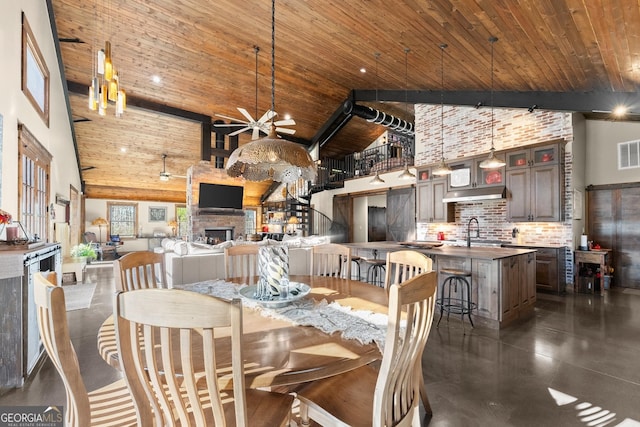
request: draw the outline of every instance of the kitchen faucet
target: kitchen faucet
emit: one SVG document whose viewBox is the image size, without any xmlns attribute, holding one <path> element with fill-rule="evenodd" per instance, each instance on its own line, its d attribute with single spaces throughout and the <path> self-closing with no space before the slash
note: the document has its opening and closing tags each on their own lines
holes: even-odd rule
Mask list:
<svg viewBox="0 0 640 427">
<path fill-rule="evenodd" d="M 468 223 L 467 232 L 467 247 L 471 247 L 471 224 L 474 220 L 476 222 L 477 228 L 476 237 L 479 238 L 480 236 L 479 221 L 478 223 L 477 217 L 471 217 Z"/>
</svg>

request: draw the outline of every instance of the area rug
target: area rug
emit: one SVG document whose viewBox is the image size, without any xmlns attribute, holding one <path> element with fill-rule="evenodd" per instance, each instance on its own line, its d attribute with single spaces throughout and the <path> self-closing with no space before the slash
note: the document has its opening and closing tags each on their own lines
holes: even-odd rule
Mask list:
<svg viewBox="0 0 640 427">
<path fill-rule="evenodd" d="M 86 284 L 79 284 L 62 286 L 65 294 L 66 306 L 67 311 L 85 309 L 90 307 L 94 292 L 96 287 L 96 283 L 90 283 Z"/>
</svg>

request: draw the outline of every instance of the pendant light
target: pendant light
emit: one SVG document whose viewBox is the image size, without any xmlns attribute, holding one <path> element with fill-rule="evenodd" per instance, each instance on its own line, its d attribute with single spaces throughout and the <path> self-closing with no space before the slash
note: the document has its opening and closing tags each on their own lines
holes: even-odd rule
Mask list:
<svg viewBox="0 0 640 427">
<path fill-rule="evenodd" d="M 444 156 L 444 52 L 448 45 L 443 43 L 439 46 L 441 50 L 441 139 L 441 159 L 439 164 L 432 172 L 433 175 L 441 176 L 449 174 L 452 172 L 451 168 L 445 163 Z"/>
<path fill-rule="evenodd" d="M 492 36 L 488 39 L 491 44 L 491 147 L 490 152 L 488 158 L 482 161 L 479 165 L 480 168 L 490 169 L 494 169 L 499 168 L 506 165 L 506 163 L 495 157 L 494 152 L 495 151 L 494 144 L 494 101 L 493 97 L 494 87 L 494 43 L 498 41 L 498 38 Z"/>
<path fill-rule="evenodd" d="M 317 166 L 307 151 L 302 145 L 280 138 L 276 133 L 276 127 L 273 117 L 270 130 L 266 137 L 254 140 L 238 148 L 230 154 L 227 164 L 227 174 L 232 177 L 242 177 L 250 181 L 262 181 L 270 179 L 277 182 L 292 183 L 301 178 L 315 183 L 317 172 Z M 272 44 L 271 65 L 271 110 L 275 112 L 275 0 L 272 0 L 272 28 L 271 40 Z"/>
<path fill-rule="evenodd" d="M 377 172 L 376 170 L 374 178 L 370 181 L 369 182 L 370 185 L 378 185 L 383 184 L 386 182 L 381 178 L 380 178 L 378 170 Z"/>
<path fill-rule="evenodd" d="M 410 51 L 410 49 L 405 47 L 404 51 L 405 53 L 405 117 L 408 116 L 408 54 Z M 416 175 L 409 171 L 406 159 L 404 163 L 404 168 L 403 172 L 399 176 L 399 178 L 405 180 L 410 180 L 415 179 Z"/>
</svg>

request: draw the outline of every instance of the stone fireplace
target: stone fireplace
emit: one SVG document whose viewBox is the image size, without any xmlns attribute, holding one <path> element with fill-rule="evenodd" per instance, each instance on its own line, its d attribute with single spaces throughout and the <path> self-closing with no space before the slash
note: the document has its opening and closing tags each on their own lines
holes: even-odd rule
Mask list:
<svg viewBox="0 0 640 427">
<path fill-rule="evenodd" d="M 237 185 L 237 180 L 229 177 L 224 169 L 214 169 L 210 162 L 202 161 L 198 164 L 193 166 L 188 170 L 187 187 L 187 213 L 189 221 L 189 235 L 191 241 L 199 240 L 216 241 L 220 242 L 234 239 L 245 234 L 245 214 L 243 210 L 220 209 L 200 209 L 198 206 L 200 182 L 219 183 L 230 185 Z"/>
</svg>

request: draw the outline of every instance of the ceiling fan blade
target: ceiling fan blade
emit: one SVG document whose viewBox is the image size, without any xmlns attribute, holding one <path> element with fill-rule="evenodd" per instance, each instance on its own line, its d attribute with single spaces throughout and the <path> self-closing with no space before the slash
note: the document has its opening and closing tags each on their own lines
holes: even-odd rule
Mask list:
<svg viewBox="0 0 640 427">
<path fill-rule="evenodd" d="M 251 129 L 252 128 L 248 127 L 245 126 L 244 128 L 237 130 L 231 133 L 229 133 L 229 136 L 235 136 L 240 134 L 247 130 Z"/>
<path fill-rule="evenodd" d="M 171 177 L 174 178 L 180 178 L 185 179 L 188 177 L 184 175 L 173 175 L 172 173 Z"/>
<path fill-rule="evenodd" d="M 219 117 L 224 118 L 230 120 L 234 122 L 244 123 L 247 124 L 247 123 L 239 119 L 224 115 L 220 114 L 215 114 L 216 117 Z"/>
<path fill-rule="evenodd" d="M 241 107 L 237 107 L 238 110 L 250 123 L 255 121 L 254 120 L 253 117 L 249 114 L 247 110 Z"/>
<path fill-rule="evenodd" d="M 277 126 L 291 126 L 296 125 L 295 121 L 292 119 L 286 119 L 282 120 L 276 121 L 273 123 Z"/>
<path fill-rule="evenodd" d="M 293 135 L 296 131 L 294 129 L 286 128 L 278 128 L 280 127 L 276 128 L 276 132 L 281 133 Z"/>
<path fill-rule="evenodd" d="M 252 140 L 255 140 L 259 138 L 260 136 L 260 128 L 258 127 L 254 127 L 253 129 L 252 136 Z"/>
<path fill-rule="evenodd" d="M 267 110 L 260 118 L 258 121 L 260 123 L 265 123 L 269 120 L 277 115 L 277 113 L 272 110 Z"/>
<path fill-rule="evenodd" d="M 246 123 L 214 123 L 214 127 L 232 127 L 245 126 L 248 124 Z"/>
</svg>

